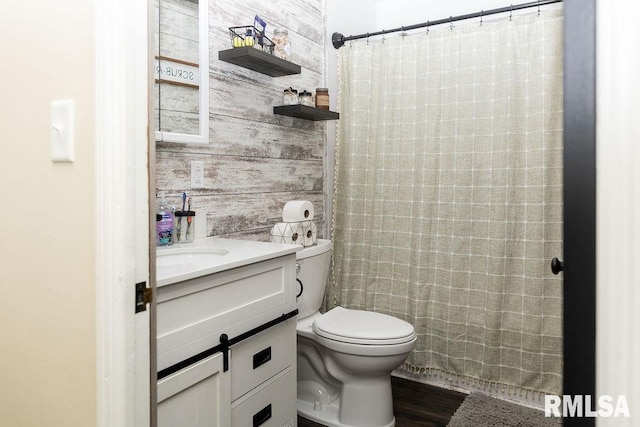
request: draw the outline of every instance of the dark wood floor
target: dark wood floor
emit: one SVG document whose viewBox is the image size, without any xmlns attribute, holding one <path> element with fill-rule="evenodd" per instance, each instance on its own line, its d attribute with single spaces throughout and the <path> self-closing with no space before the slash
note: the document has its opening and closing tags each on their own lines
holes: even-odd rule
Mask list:
<svg viewBox="0 0 640 427">
<path fill-rule="evenodd" d="M 463 393 L 456 392 L 392 376 L 392 385 L 394 404 L 394 412 L 396 419 L 396 427 L 445 427 L 456 410 L 467 395 Z M 298 427 L 322 427 L 323 426 L 298 416 Z"/>
</svg>

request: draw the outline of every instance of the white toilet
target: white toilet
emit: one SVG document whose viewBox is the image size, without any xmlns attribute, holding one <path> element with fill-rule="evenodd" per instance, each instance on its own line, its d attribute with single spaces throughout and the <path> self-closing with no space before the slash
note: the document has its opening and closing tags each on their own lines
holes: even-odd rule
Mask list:
<svg viewBox="0 0 640 427">
<path fill-rule="evenodd" d="M 302 287 L 302 293 L 297 300 L 299 313 L 297 327 L 298 379 L 297 406 L 299 415 L 329 427 L 391 427 L 395 425 L 390 378 L 391 371 L 401 365 L 415 345 L 416 338 L 414 326 L 400 319 L 379 313 L 335 307 L 323 315 L 318 311 L 322 303 L 330 267 L 332 241 L 319 239 L 316 246 L 307 247 L 297 253 L 299 268 L 297 275 Z"/>
</svg>

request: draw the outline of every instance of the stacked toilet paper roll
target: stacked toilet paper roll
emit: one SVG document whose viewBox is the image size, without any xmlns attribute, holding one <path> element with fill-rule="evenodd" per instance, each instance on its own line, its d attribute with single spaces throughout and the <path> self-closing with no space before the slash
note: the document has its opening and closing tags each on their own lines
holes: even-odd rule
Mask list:
<svg viewBox="0 0 640 427">
<path fill-rule="evenodd" d="M 291 222 L 312 221 L 314 216 L 314 210 L 313 205 L 310 201 L 302 200 L 295 200 L 287 202 L 283 208 L 282 214 L 283 222 Z"/>
<path fill-rule="evenodd" d="M 294 200 L 286 203 L 282 211 L 283 222 L 275 224 L 271 231 L 271 241 L 276 243 L 295 244 L 306 246 L 311 246 L 317 243 L 317 229 L 316 224 L 312 221 L 314 216 L 314 209 L 311 202 L 302 200 Z"/>
</svg>

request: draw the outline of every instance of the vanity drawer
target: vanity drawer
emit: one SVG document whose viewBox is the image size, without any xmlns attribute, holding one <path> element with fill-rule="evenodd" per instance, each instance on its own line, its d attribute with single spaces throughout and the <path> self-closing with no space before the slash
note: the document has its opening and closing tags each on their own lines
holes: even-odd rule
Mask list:
<svg viewBox="0 0 640 427">
<path fill-rule="evenodd" d="M 240 397 L 262 383 L 293 364 L 296 351 L 296 324 L 297 316 L 278 325 L 268 329 L 246 340 L 231 347 L 230 358 L 231 384 L 231 397 L 232 401 Z"/>
<path fill-rule="evenodd" d="M 287 370 L 266 383 L 252 394 L 239 400 L 232 405 L 231 414 L 231 427 L 280 427 L 293 425 L 293 419 L 296 415 L 296 402 L 295 373 L 291 370 Z"/>
</svg>

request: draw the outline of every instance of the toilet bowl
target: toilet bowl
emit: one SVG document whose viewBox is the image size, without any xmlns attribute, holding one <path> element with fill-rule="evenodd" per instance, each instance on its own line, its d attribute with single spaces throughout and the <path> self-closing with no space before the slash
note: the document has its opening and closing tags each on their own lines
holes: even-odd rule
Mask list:
<svg viewBox="0 0 640 427">
<path fill-rule="evenodd" d="M 303 291 L 298 300 L 299 315 L 297 324 L 298 346 L 298 394 L 297 405 L 299 415 L 330 427 L 391 427 L 395 425 L 393 410 L 390 377 L 391 371 L 401 365 L 415 345 L 416 338 L 414 327 L 403 320 L 380 313 L 336 307 L 321 315 L 319 311 L 323 299 L 329 271 L 331 252 L 331 240 L 319 240 L 317 245 L 297 252 L 298 276 Z"/>
</svg>

